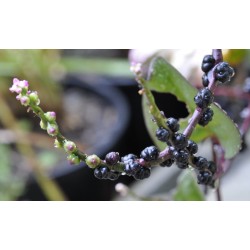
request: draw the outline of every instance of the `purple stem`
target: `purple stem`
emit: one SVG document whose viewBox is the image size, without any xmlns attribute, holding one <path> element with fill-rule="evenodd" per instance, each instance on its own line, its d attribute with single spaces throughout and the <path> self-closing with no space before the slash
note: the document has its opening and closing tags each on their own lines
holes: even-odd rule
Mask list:
<svg viewBox="0 0 250 250">
<path fill-rule="evenodd" d="M 183 134 L 188 138 L 191 136 L 201 116 L 203 111 L 201 108 L 197 107 L 189 121 L 188 125 L 184 131 Z M 214 75 L 214 68 L 208 73 L 209 85 L 208 87 L 213 93 L 217 85 L 217 82 Z M 223 61 L 222 49 L 213 49 L 212 54 L 215 60 L 216 64 L 217 64 Z M 160 153 L 158 159 L 155 163 L 160 162 L 161 162 L 170 158 L 168 147 L 167 147 L 162 151 Z M 140 159 L 140 164 L 147 166 L 147 163 L 142 159 Z"/>
<path fill-rule="evenodd" d="M 202 114 L 203 110 L 197 107 L 191 118 L 188 125 L 184 131 L 183 134 L 188 138 L 190 137 L 198 122 Z M 209 85 L 208 87 L 213 93 L 216 87 L 216 80 L 214 76 L 214 68 L 213 70 L 209 72 L 208 77 L 209 81 Z M 223 61 L 222 50 L 220 49 L 213 49 L 213 52 L 212 52 L 214 59 L 215 57 L 216 64 L 217 64 Z"/>
</svg>

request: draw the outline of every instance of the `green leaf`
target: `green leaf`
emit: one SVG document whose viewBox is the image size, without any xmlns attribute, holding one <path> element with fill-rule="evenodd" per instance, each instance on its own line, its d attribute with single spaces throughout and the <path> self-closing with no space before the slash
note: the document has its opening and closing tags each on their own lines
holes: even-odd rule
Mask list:
<svg viewBox="0 0 250 250">
<path fill-rule="evenodd" d="M 199 187 L 194 176 L 193 171 L 189 170 L 184 170 L 178 178 L 178 182 L 176 190 L 173 196 L 173 200 L 178 201 L 203 201 L 205 200 L 204 196 Z"/>
<path fill-rule="evenodd" d="M 169 93 L 175 95 L 178 100 L 185 103 L 189 114 L 187 118 L 180 120 L 181 130 L 183 130 L 187 125 L 190 118 L 196 107 L 193 99 L 197 92 L 197 89 L 192 86 L 173 66 L 168 63 L 161 57 L 157 57 L 152 60 L 147 71 L 147 79 L 144 85 L 148 89 L 162 93 Z M 225 158 L 232 158 L 239 152 L 241 145 L 241 137 L 238 128 L 226 113 L 221 108 L 214 104 L 210 105 L 214 112 L 213 121 L 208 124 L 205 128 L 197 125 L 191 137 L 191 138 L 197 142 L 201 141 L 211 136 L 215 136 L 219 141 L 225 152 Z M 143 101 L 143 107 L 145 120 L 147 128 L 152 138 L 157 146 L 161 146 L 158 141 L 155 140 L 155 129 L 152 131 L 153 125 L 148 124 L 150 123 L 152 118 L 147 109 L 146 101 L 144 96 Z"/>
</svg>

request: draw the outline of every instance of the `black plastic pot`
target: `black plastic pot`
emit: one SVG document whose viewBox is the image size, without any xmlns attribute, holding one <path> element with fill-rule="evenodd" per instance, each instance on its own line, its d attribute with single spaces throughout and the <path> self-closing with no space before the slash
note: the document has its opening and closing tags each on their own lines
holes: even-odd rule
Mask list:
<svg viewBox="0 0 250 250">
<path fill-rule="evenodd" d="M 118 151 L 122 147 L 130 117 L 128 102 L 126 98 L 119 89 L 112 86 L 103 86 L 101 82 L 93 84 L 93 82 L 86 82 L 79 76 L 68 75 L 62 82 L 66 95 L 71 91 L 75 91 L 80 93 L 84 92 L 87 95 L 95 95 L 101 102 L 101 104 L 105 103 L 114 109 L 117 116 L 114 123 L 111 124 L 108 131 L 107 130 L 102 133 L 99 131 L 102 135 L 94 146 L 86 153 L 94 153 L 103 158 L 109 151 Z M 100 180 L 96 179 L 93 175 L 93 170 L 89 169 L 84 162 L 77 166 L 72 166 L 67 162 L 65 154 L 65 161 L 60 166 L 56 166 L 51 172 L 51 176 L 59 185 L 70 201 L 71 200 L 111 200 L 114 190 L 114 186 L 116 182 Z M 46 199 L 33 177 L 31 177 L 25 192 L 19 200 L 46 200 Z M 67 131 L 67 137 L 73 140 L 77 137 L 79 131 Z"/>
</svg>

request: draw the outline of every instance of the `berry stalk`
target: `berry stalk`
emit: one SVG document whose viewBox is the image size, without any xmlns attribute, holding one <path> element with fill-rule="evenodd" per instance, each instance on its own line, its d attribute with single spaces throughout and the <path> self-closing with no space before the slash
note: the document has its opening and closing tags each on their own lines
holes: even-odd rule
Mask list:
<svg viewBox="0 0 250 250">
<path fill-rule="evenodd" d="M 204 111 L 202 108 L 198 107 L 197 107 L 192 116 L 188 125 L 184 131 L 183 134 L 188 138 L 192 135 L 193 131 L 194 130 L 202 115 L 202 114 Z M 208 79 L 209 83 L 207 88 L 213 93 L 216 87 L 216 82 L 217 82 L 214 75 L 214 69 L 208 73 Z M 220 49 L 213 49 L 212 53 L 216 63 L 216 65 L 221 62 L 223 61 L 222 50 Z"/>
</svg>

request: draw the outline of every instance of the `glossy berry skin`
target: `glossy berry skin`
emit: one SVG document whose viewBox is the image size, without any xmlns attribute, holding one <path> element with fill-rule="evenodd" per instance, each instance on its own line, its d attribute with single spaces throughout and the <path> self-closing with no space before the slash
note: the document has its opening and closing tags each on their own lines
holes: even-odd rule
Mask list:
<svg viewBox="0 0 250 250">
<path fill-rule="evenodd" d="M 134 175 L 134 178 L 137 180 L 141 180 L 145 179 L 149 177 L 151 173 L 151 170 L 149 168 L 143 167 Z"/>
<path fill-rule="evenodd" d="M 196 105 L 202 109 L 204 109 L 208 107 L 213 101 L 214 98 L 212 92 L 207 88 L 203 88 L 205 89 L 200 90 L 196 96 L 195 95 L 194 100 L 196 104 Z"/>
<path fill-rule="evenodd" d="M 128 161 L 125 165 L 124 172 L 129 176 L 133 175 L 138 171 L 141 169 L 141 165 L 139 163 L 132 160 Z"/>
<path fill-rule="evenodd" d="M 115 152 L 111 152 L 107 154 L 105 158 L 106 163 L 110 165 L 114 165 L 119 161 L 120 157 L 119 158 L 119 153 Z"/>
<path fill-rule="evenodd" d="M 197 153 L 198 151 L 198 146 L 194 141 L 190 140 L 188 140 L 188 144 L 187 149 L 188 150 L 191 155 L 192 153 L 192 155 Z"/>
<path fill-rule="evenodd" d="M 205 74 L 203 74 L 202 79 L 202 83 L 204 87 L 208 87 L 209 83 L 209 80 L 207 75 Z"/>
<path fill-rule="evenodd" d="M 207 167 L 207 171 L 208 169 L 212 174 L 213 176 L 216 172 L 217 168 L 216 164 L 212 161 L 207 162 L 209 163 Z"/>
<path fill-rule="evenodd" d="M 107 180 L 108 179 L 114 181 L 118 179 L 120 175 L 120 173 L 115 171 L 110 171 L 108 174 Z"/>
<path fill-rule="evenodd" d="M 188 168 L 188 163 L 181 163 L 177 162 L 177 167 L 181 169 L 185 169 Z"/>
<path fill-rule="evenodd" d="M 200 157 L 195 157 L 193 158 L 193 162 L 196 167 L 198 170 L 202 170 L 206 169 L 209 165 L 209 163 L 206 158 L 199 156 Z"/>
<path fill-rule="evenodd" d="M 141 153 L 140 155 L 141 157 L 142 158 L 146 161 L 152 161 L 157 159 L 159 154 L 159 150 L 154 146 L 152 146 L 145 148 Z"/>
<path fill-rule="evenodd" d="M 156 132 L 156 135 L 157 139 L 163 142 L 167 142 L 169 140 L 170 134 L 169 130 L 168 130 L 164 128 L 158 128 Z"/>
<path fill-rule="evenodd" d="M 174 162 L 174 159 L 170 159 L 172 158 L 169 159 L 165 161 L 160 164 L 161 167 L 171 167 Z"/>
<path fill-rule="evenodd" d="M 137 156 L 133 154 L 127 154 L 129 155 L 125 155 L 125 156 L 121 158 L 121 161 L 124 163 L 129 162 L 129 161 L 137 159 Z"/>
<path fill-rule="evenodd" d="M 230 81 L 234 74 L 234 71 L 232 67 L 226 62 L 222 62 L 218 64 L 215 69 L 215 79 L 221 82 L 222 83 L 224 83 Z"/>
<path fill-rule="evenodd" d="M 210 172 L 206 170 L 202 171 L 201 170 L 197 176 L 197 180 L 198 184 L 201 184 L 208 185 L 212 183 L 212 177 L 213 177 L 211 173 L 212 172 Z"/>
<path fill-rule="evenodd" d="M 202 115 L 198 123 L 198 124 L 202 126 L 206 126 L 211 120 L 212 122 L 212 120 L 214 113 L 212 109 L 208 108 L 207 108 Z"/>
<path fill-rule="evenodd" d="M 108 167 L 104 166 L 100 166 L 96 168 L 95 168 L 94 172 L 94 176 L 99 179 L 107 179 L 109 175 L 109 173 L 110 171 Z"/>
<path fill-rule="evenodd" d="M 189 155 L 188 151 L 186 150 L 177 150 L 179 151 L 175 151 L 173 154 L 175 159 L 177 163 L 186 164 L 188 163 Z"/>
<path fill-rule="evenodd" d="M 187 147 L 188 143 L 188 141 L 185 135 L 184 135 L 180 133 L 175 133 L 172 138 L 173 143 L 176 149 L 182 149 L 186 147 Z"/>
<path fill-rule="evenodd" d="M 179 126 L 180 127 L 177 119 L 171 117 L 169 118 L 168 119 L 166 123 L 169 128 L 172 132 L 177 132 L 179 130 Z"/>
<path fill-rule="evenodd" d="M 215 60 L 212 55 L 206 55 L 203 59 L 202 63 L 201 68 L 203 72 L 207 73 L 213 68 L 215 64 Z"/>
</svg>

